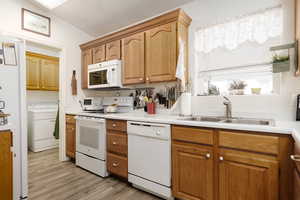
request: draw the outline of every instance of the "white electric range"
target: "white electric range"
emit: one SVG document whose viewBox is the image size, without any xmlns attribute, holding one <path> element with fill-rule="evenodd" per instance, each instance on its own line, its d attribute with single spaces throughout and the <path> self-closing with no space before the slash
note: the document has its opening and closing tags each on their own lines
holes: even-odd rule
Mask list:
<svg viewBox="0 0 300 200">
<path fill-rule="evenodd" d="M 100 176 L 104 177 L 108 176 L 106 165 L 106 122 L 103 116 L 107 113 L 101 112 L 82 112 L 77 115 L 75 119 L 76 119 L 76 165 L 94 173 Z M 133 110 L 133 97 L 104 97 L 102 102 L 103 102 L 104 111 L 107 106 L 114 104 L 118 104 L 118 108 L 117 112 L 122 113 L 129 112 Z"/>
</svg>

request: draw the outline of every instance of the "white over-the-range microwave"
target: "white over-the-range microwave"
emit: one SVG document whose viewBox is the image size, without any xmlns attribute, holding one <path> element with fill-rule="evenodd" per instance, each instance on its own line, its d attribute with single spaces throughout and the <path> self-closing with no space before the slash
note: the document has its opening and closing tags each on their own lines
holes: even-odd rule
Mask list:
<svg viewBox="0 0 300 200">
<path fill-rule="evenodd" d="M 108 61 L 95 64 L 92 64 L 88 66 L 88 88 L 92 89 L 103 88 L 122 87 L 121 72 L 122 63 L 121 60 L 110 60 L 112 61 Z"/>
</svg>

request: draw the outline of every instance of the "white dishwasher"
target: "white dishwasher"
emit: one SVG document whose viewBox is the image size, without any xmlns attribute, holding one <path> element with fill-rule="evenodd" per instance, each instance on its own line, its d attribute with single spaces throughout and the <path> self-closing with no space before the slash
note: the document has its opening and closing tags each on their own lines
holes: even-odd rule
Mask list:
<svg viewBox="0 0 300 200">
<path fill-rule="evenodd" d="M 128 121 L 127 123 L 128 143 L 128 181 L 132 183 L 133 186 L 152 193 L 166 199 L 172 199 L 171 190 L 171 130 L 170 125 Z"/>
</svg>

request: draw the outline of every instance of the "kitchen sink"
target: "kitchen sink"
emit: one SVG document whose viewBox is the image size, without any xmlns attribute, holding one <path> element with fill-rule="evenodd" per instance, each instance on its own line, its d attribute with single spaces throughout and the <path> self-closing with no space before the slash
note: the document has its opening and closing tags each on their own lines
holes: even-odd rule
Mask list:
<svg viewBox="0 0 300 200">
<path fill-rule="evenodd" d="M 182 118 L 181 119 L 181 120 L 194 121 L 210 122 L 219 122 L 224 120 L 224 118 L 218 117 L 202 116 L 192 116 L 194 117 Z"/>
<path fill-rule="evenodd" d="M 274 126 L 274 120 L 264 119 L 246 118 L 229 118 L 223 117 L 205 116 L 194 116 L 192 117 L 180 118 L 180 120 L 192 121 L 207 122 L 225 123 L 232 124 L 237 124 L 254 125 L 273 126 Z"/>
<path fill-rule="evenodd" d="M 235 118 L 237 119 L 227 119 L 221 122 L 226 123 L 240 124 L 253 125 L 259 125 L 272 126 L 274 125 L 274 121 L 272 120 L 253 119 L 239 118 Z"/>
</svg>

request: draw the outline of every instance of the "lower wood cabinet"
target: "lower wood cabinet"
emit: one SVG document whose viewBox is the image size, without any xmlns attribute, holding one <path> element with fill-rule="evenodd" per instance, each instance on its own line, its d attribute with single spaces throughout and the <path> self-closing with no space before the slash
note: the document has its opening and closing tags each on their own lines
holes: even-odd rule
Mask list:
<svg viewBox="0 0 300 200">
<path fill-rule="evenodd" d="M 71 158 L 75 159 L 76 147 L 76 125 L 74 117 L 76 117 L 73 115 L 66 115 L 66 155 Z"/>
<path fill-rule="evenodd" d="M 300 173 L 296 168 L 294 171 L 294 200 L 300 200 Z"/>
<path fill-rule="evenodd" d="M 110 173 L 123 178 L 126 179 L 128 178 L 128 159 L 127 155 L 128 149 L 127 125 L 127 121 L 119 120 L 106 120 L 107 136 L 107 171 Z"/>
<path fill-rule="evenodd" d="M 196 200 L 196 199 L 207 200 L 213 200 L 213 152 L 211 148 L 206 146 L 187 144 L 177 142 L 172 144 L 172 148 L 173 176 L 172 178 L 173 182 L 173 195 L 178 198 Z"/>
<path fill-rule="evenodd" d="M 279 175 L 279 165 L 276 157 L 258 154 L 239 151 L 222 149 L 221 148 L 220 152 L 218 168 L 219 172 L 219 200 L 237 200 L 241 199 L 250 200 L 277 200 L 279 197 L 278 187 Z"/>
<path fill-rule="evenodd" d="M 184 200 L 288 200 L 293 199 L 294 178 L 292 161 L 289 158 L 293 151 L 293 140 L 290 136 L 277 134 L 249 132 L 199 128 L 195 127 L 176 126 L 172 126 L 172 189 L 174 197 Z M 300 185 L 300 181 L 297 178 L 294 183 Z"/>
<path fill-rule="evenodd" d="M 12 133 L 9 131 L 0 131 L 0 199 L 3 200 L 12 200 L 13 198 L 13 155 L 11 151 L 12 142 Z"/>
</svg>

